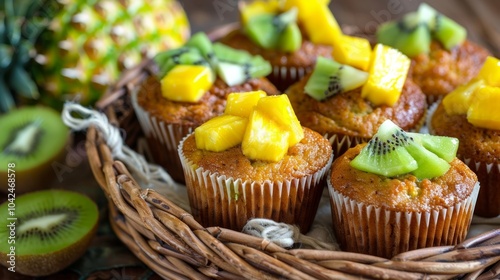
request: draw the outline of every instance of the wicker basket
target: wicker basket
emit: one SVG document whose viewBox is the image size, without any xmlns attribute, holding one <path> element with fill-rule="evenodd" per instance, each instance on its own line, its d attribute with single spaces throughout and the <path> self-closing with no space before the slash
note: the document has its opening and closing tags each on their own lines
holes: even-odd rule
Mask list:
<svg viewBox="0 0 500 280">
<path fill-rule="evenodd" d="M 391 259 L 346 252 L 311 249 L 285 249 L 267 240 L 219 227 L 204 228 L 188 213 L 167 198 L 152 190 L 141 188 L 123 163 L 114 159 L 109 148 L 99 132 L 92 126 L 88 131 L 86 147 L 90 164 L 95 178 L 107 196 L 110 208 L 110 222 L 117 235 L 130 250 L 151 269 L 166 279 L 356 279 L 500 279 L 500 229 L 490 231 L 465 241 L 457 246 L 434 247 L 406 252 Z M 143 135 L 131 105 L 130 95 L 153 71 L 151 59 L 125 72 L 119 82 L 107 92 L 96 106 L 107 115 L 110 122 L 123 129 L 127 145 L 135 150 L 139 148 Z"/>
</svg>

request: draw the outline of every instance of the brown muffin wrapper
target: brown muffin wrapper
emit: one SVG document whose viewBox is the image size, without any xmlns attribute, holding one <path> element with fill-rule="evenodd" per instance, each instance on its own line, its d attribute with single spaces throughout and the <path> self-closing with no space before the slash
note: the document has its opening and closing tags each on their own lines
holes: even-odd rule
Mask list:
<svg viewBox="0 0 500 280">
<path fill-rule="evenodd" d="M 193 131 L 194 131 L 195 127 L 186 125 L 176 124 L 169 124 L 151 115 L 136 103 L 136 93 L 132 93 L 132 102 L 138 120 L 145 135 L 154 162 L 163 167 L 176 182 L 184 183 L 184 178 L 183 171 L 177 150 L 179 142 L 187 135 Z"/>
<path fill-rule="evenodd" d="M 241 231 L 247 221 L 253 218 L 263 218 L 285 223 L 297 225 L 302 233 L 308 232 L 316 214 L 323 190 L 326 184 L 326 174 L 332 162 L 332 157 L 324 167 L 313 174 L 292 180 L 282 181 L 273 181 L 267 180 L 263 182 L 245 181 L 211 172 L 202 168 L 197 168 L 194 163 L 187 160 L 182 151 L 182 141 L 179 147 L 179 153 L 185 176 L 191 210 L 195 219 L 205 227 L 218 226 L 235 230 Z"/>
<path fill-rule="evenodd" d="M 330 136 L 329 135 L 328 139 L 332 146 L 333 151 L 334 151 L 335 158 L 337 158 L 347 151 L 348 149 L 353 147 L 359 144 L 367 142 L 371 139 L 357 136 L 352 136 L 341 134 L 334 134 Z"/>
<path fill-rule="evenodd" d="M 284 92 L 288 87 L 297 82 L 309 72 L 313 69 L 310 67 L 289 67 L 278 65 L 273 65 L 271 73 L 267 77 L 271 83 L 273 83 L 276 87 L 276 88 L 282 92 Z"/>
<path fill-rule="evenodd" d="M 400 253 L 426 247 L 454 245 L 464 240 L 469 230 L 479 189 L 479 183 L 476 184 L 472 193 L 467 199 L 453 206 L 439 210 L 432 210 L 428 212 L 401 212 L 388 210 L 384 208 L 357 202 L 337 192 L 328 179 L 328 184 L 332 213 L 333 229 L 342 250 L 391 258 Z"/>
<path fill-rule="evenodd" d="M 477 176 L 481 185 L 474 213 L 475 215 L 487 218 L 496 217 L 500 215 L 500 164 L 487 163 L 478 161 L 468 158 L 459 157 Z"/>
<path fill-rule="evenodd" d="M 476 174 L 481 185 L 481 189 L 478 196 L 476 207 L 474 213 L 475 215 L 487 218 L 496 217 L 500 215 L 500 164 L 488 163 L 477 161 L 464 155 L 456 155 L 461 160 Z M 427 124 L 430 134 L 435 134 L 435 133 L 430 125 L 431 123 L 432 116 L 436 110 L 439 104 L 437 103 L 430 106 L 429 113 L 427 120 Z"/>
</svg>

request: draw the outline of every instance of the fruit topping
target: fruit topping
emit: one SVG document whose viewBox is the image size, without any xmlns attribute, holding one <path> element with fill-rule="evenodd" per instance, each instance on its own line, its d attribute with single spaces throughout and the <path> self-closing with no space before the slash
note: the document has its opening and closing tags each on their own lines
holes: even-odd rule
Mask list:
<svg viewBox="0 0 500 280">
<path fill-rule="evenodd" d="M 319 101 L 323 100 L 338 93 L 349 91 L 362 86 L 369 78 L 368 73 L 357 69 L 348 65 L 344 65 L 330 59 L 322 57 L 318 57 L 315 67 L 304 89 L 306 94 Z"/>
<path fill-rule="evenodd" d="M 445 112 L 449 115 L 457 115 L 466 114 L 468 122 L 475 126 L 490 129 L 500 129 L 500 114 L 497 108 L 500 100 L 499 91 L 500 93 L 500 60 L 494 57 L 489 56 L 486 60 L 476 77 L 466 84 L 458 87 L 444 97 L 442 101 Z"/>
<path fill-rule="evenodd" d="M 259 100 L 267 95 L 264 91 L 260 90 L 258 91 L 245 92 L 237 93 L 230 93 L 227 98 L 226 107 L 224 113 L 226 114 L 249 118 L 251 112 L 257 104 Z"/>
<path fill-rule="evenodd" d="M 291 52 L 295 51 L 300 47 L 302 40 L 302 36 L 296 22 L 297 18 L 297 8 L 292 8 L 287 11 L 277 14 L 273 14 L 265 13 L 256 15 L 249 19 L 248 23 L 244 27 L 250 39 L 260 46 L 266 49 L 278 49 Z"/>
<path fill-rule="evenodd" d="M 196 146 L 200 149 L 217 152 L 223 151 L 239 144 L 242 142 L 248 120 L 247 118 L 233 115 L 225 114 L 218 116 L 211 119 L 195 129 L 196 139 Z"/>
<path fill-rule="evenodd" d="M 47 276 L 62 270 L 75 261 L 85 253 L 97 229 L 99 213 L 98 208 L 94 201 L 82 194 L 70 191 L 52 189 L 41 191 L 33 192 L 16 197 L 16 207 L 14 216 L 9 215 L 11 207 L 7 201 L 0 206 L 0 217 L 3 224 L 0 228 L 0 259 L 3 266 L 8 266 L 12 255 L 15 254 L 15 271 L 29 276 Z M 12 227 L 11 219 L 15 219 L 15 226 Z M 15 245 L 6 241 L 15 240 Z M 15 239 L 11 238 L 15 233 Z"/>
<path fill-rule="evenodd" d="M 399 98 L 405 82 L 410 65 L 410 59 L 396 49 L 380 44 L 376 44 L 373 50 L 369 70 L 369 78 L 363 86 L 361 96 L 367 99 L 375 105 L 384 105 L 393 106 Z"/>
<path fill-rule="evenodd" d="M 187 43 L 182 47 L 161 52 L 156 55 L 153 60 L 158 68 L 156 75 L 162 82 L 162 92 L 165 97 L 174 101 L 197 102 L 212 85 L 218 75 L 227 85 L 232 86 L 241 84 L 252 78 L 255 78 L 267 76 L 272 70 L 271 65 L 260 56 L 253 56 L 245 51 L 234 49 L 220 43 L 213 44 L 205 33 L 200 32 L 193 35 Z M 175 91 L 171 92 L 168 90 L 182 90 L 183 92 Z"/>
<path fill-rule="evenodd" d="M 485 80 L 486 84 L 491 86 L 500 87 L 500 60 L 497 58 L 490 56 L 488 56 L 477 76 L 477 78 Z"/>
<path fill-rule="evenodd" d="M 451 19 L 440 13 L 427 4 L 422 3 L 416 12 L 408 13 L 399 20 L 395 21 L 391 21 L 381 24 L 376 34 L 378 42 L 398 49 L 409 57 L 413 57 L 419 54 L 429 52 L 431 39 L 439 41 L 445 48 L 449 50 L 462 43 L 466 38 L 466 29 Z"/>
<path fill-rule="evenodd" d="M 280 0 L 255 0 L 257 1 L 245 2 L 243 1 L 239 2 L 239 8 L 242 26 L 246 26 L 250 19 L 257 15 L 266 14 L 276 14 L 280 12 Z"/>
<path fill-rule="evenodd" d="M 194 130 L 197 148 L 215 152 L 224 151 L 241 143 L 242 153 L 250 159 L 275 162 L 281 160 L 286 154 L 289 147 L 293 146 L 302 140 L 304 136 L 303 130 L 294 112 L 287 95 L 268 96 L 262 91 L 229 94 L 226 109 L 223 115 L 210 120 Z"/>
<path fill-rule="evenodd" d="M 450 166 L 449 162 L 455 158 L 459 143 L 456 138 L 441 136 L 436 136 L 427 134 L 407 133 L 391 121 L 387 119 L 379 128 L 377 132 L 373 137 L 363 148 L 360 153 L 351 162 L 351 166 L 360 170 L 388 177 L 393 177 L 410 173 L 414 175 L 419 179 L 429 179 L 440 176 L 447 172 Z"/>
<path fill-rule="evenodd" d="M 9 173 L 8 169 L 15 170 L 16 174 L 16 179 L 15 190 L 19 193 L 37 189 L 48 188 L 45 184 L 56 178 L 56 173 L 53 167 L 58 161 L 62 161 L 65 154 L 65 149 L 68 141 L 69 131 L 57 111 L 48 107 L 36 106 L 31 107 L 23 107 L 13 110 L 6 114 L 0 116 L 0 126 L 2 129 L 0 136 L 0 181 L 5 182 L 3 191 L 7 191 L 7 177 Z"/>
<path fill-rule="evenodd" d="M 365 38 L 350 36 L 346 35 L 342 35 L 339 43 L 334 49 L 332 53 L 334 59 L 340 63 L 350 65 L 367 72 L 369 66 L 371 55 L 371 46 L 369 41 Z"/>
<path fill-rule="evenodd" d="M 178 65 L 171 69 L 161 81 L 162 93 L 164 97 L 174 101 L 191 102 L 198 102 L 205 92 L 209 90 L 212 85 L 212 73 L 209 67 L 198 65 Z"/>
<path fill-rule="evenodd" d="M 500 111 L 498 107 L 500 103 L 500 87 L 484 86 L 485 87 L 478 88 L 473 97 L 469 108 L 467 112 L 467 119 L 472 125 L 485 128 L 490 129 L 500 130 Z"/>
</svg>

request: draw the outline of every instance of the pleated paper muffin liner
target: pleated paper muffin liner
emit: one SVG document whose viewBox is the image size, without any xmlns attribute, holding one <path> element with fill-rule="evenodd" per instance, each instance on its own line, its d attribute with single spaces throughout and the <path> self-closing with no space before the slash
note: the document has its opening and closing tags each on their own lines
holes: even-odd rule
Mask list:
<svg viewBox="0 0 500 280">
<path fill-rule="evenodd" d="M 184 178 L 183 171 L 177 150 L 179 142 L 187 135 L 193 131 L 197 127 L 191 125 L 173 124 L 175 123 L 170 124 L 152 115 L 142 108 L 137 102 L 137 92 L 132 93 L 132 102 L 137 118 L 144 133 L 154 162 L 160 165 L 169 173 L 172 178 L 178 182 L 184 183 Z"/>
<path fill-rule="evenodd" d="M 325 166 L 313 174 L 290 180 L 280 181 L 267 180 L 260 182 L 229 177 L 197 166 L 186 158 L 182 150 L 184 139 L 179 146 L 179 153 L 181 162 L 184 169 L 185 181 L 192 213 L 195 219 L 205 227 L 218 226 L 235 230 L 241 231 L 247 221 L 253 218 L 263 218 L 285 223 L 297 225 L 302 233 L 308 232 L 314 219 L 326 182 L 326 174 L 332 162 L 332 156 Z"/>
<path fill-rule="evenodd" d="M 296 67 L 290 66 L 290 67 L 278 65 L 273 65 L 271 73 L 267 77 L 280 91 L 284 92 L 288 87 L 297 82 L 312 70 L 312 67 Z"/>
<path fill-rule="evenodd" d="M 479 189 L 479 182 L 475 185 L 472 193 L 468 198 L 450 207 L 426 212 L 402 212 L 389 210 L 385 208 L 358 202 L 336 191 L 328 179 L 328 189 L 329 189 L 332 214 L 333 229 L 342 250 L 373 255 L 390 258 L 400 253 L 426 247 L 453 245 L 457 244 L 465 239 L 469 230 Z"/>
<path fill-rule="evenodd" d="M 481 189 L 479 193 L 474 214 L 479 216 L 488 218 L 500 216 L 500 164 L 490 163 L 475 160 L 466 155 L 457 154 L 457 157 L 461 160 L 476 174 L 481 185 Z M 430 134 L 435 134 L 431 125 L 432 116 L 435 112 L 439 104 L 437 103 L 429 108 L 429 115 L 427 119 L 427 124 Z"/>
</svg>

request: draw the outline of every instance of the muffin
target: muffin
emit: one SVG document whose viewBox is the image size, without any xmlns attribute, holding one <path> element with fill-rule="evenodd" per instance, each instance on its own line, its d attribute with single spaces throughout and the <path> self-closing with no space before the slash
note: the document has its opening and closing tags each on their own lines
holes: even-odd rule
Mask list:
<svg viewBox="0 0 500 280">
<path fill-rule="evenodd" d="M 264 95 L 250 102 L 246 101 L 242 103 L 246 109 L 237 111 L 246 111 L 243 115 L 238 116 L 232 115 L 233 110 L 209 121 L 196 129 L 194 133 L 186 136 L 179 146 L 179 153 L 184 171 L 191 211 L 195 219 L 205 227 L 218 226 L 240 231 L 251 218 L 265 218 L 280 222 L 297 225 L 302 233 L 308 232 L 314 219 L 323 190 L 326 185 L 325 179 L 332 160 L 332 150 L 328 141 L 316 132 L 300 126 L 294 115 L 286 95 L 272 96 Z"/>
<path fill-rule="evenodd" d="M 336 159 L 332 165 L 328 179 L 334 233 L 342 250 L 379 256 L 389 258 L 406 251 L 427 247 L 454 245 L 464 240 L 469 230 L 479 187 L 476 175 L 461 161 L 453 155 L 447 155 L 449 166 L 438 173 L 433 173 L 433 169 L 440 169 L 440 167 L 417 173 L 417 170 L 426 165 L 421 163 L 419 158 L 406 146 L 402 145 L 403 152 L 397 151 L 398 155 L 390 157 L 404 156 L 406 150 L 417 161 L 418 169 L 409 169 L 386 175 L 381 174 L 392 169 L 382 162 L 385 155 L 379 156 L 379 152 L 361 157 L 363 149 L 373 151 L 377 141 L 357 145 Z M 406 133 L 398 128 L 387 134 L 388 128 L 382 128 L 388 121 L 381 126 L 380 130 L 385 130 L 384 134 L 377 133 L 378 140 L 385 141 L 388 136 L 392 142 L 396 140 L 387 135 L 400 133 L 400 136 Z M 410 145 L 421 145 L 415 140 L 419 134 L 413 133 Z M 358 169 L 364 164 L 371 164 L 370 168 Z M 426 172 L 432 173 L 428 179 Z M 361 164 L 358 157 L 363 159 Z"/>
<path fill-rule="evenodd" d="M 477 74 L 489 53 L 486 49 L 467 39 L 466 29 L 423 2 L 419 7 L 418 11 L 407 14 L 401 19 L 383 24 L 377 29 L 377 42 L 396 47 L 412 59 L 412 66 L 409 74 L 426 95 L 428 103 L 432 104 L 460 85 L 468 82 Z M 414 20 L 418 17 L 418 21 Z"/>
<path fill-rule="evenodd" d="M 243 92 L 263 89 L 270 94 L 279 94 L 278 90 L 264 77 L 247 77 L 237 83 L 216 71 L 217 65 L 210 64 L 207 58 L 201 56 L 194 60 L 182 62 L 183 57 L 175 57 L 161 60 L 155 58 L 159 70 L 144 81 L 138 90 L 132 93 L 132 103 L 136 114 L 147 141 L 153 161 L 164 167 L 175 181 L 184 182 L 183 173 L 177 151 L 177 147 L 180 141 L 195 128 L 213 117 L 223 113 L 227 95 L 233 92 Z M 205 72 L 194 72 L 198 75 L 190 76 L 182 71 L 176 71 L 184 66 L 187 71 L 205 68 Z M 196 34 L 187 44 L 191 43 L 199 36 L 207 37 L 203 34 Z M 185 47 L 179 49 L 167 51 L 174 54 L 177 50 L 182 55 Z M 257 58 L 245 53 L 243 58 L 248 60 Z M 270 68 L 269 64 L 260 58 L 259 63 Z M 204 82 L 199 73 L 209 73 Z M 170 71 L 165 71 L 166 66 L 172 64 Z M 182 82 L 186 83 L 178 87 L 173 86 Z M 159 58 L 165 54 L 158 54 Z M 193 94 L 197 95 L 197 98 L 193 98 Z M 174 77 L 175 72 L 180 73 Z M 207 55 L 212 58 L 217 56 Z M 177 63 L 171 63 L 174 59 Z M 199 86 L 201 80 L 203 85 Z M 158 74 L 163 71 L 163 75 Z"/>
<path fill-rule="evenodd" d="M 302 125 L 312 129 L 327 137 L 331 142 L 336 156 L 340 155 L 348 149 L 360 143 L 367 142 L 375 133 L 377 129 L 385 120 L 390 119 L 405 130 L 418 131 L 424 124 L 427 107 L 426 99 L 420 88 L 410 79 L 406 77 L 405 71 L 397 67 L 396 63 L 392 64 L 393 69 L 387 68 L 382 60 L 400 56 L 406 63 L 401 67 L 407 70 L 409 66 L 409 59 L 394 50 L 384 46 L 376 45 L 373 56 L 379 56 L 380 65 L 384 68 L 383 71 L 374 66 L 370 71 L 368 80 L 358 87 L 348 90 L 344 86 L 344 91 L 338 91 L 321 99 L 315 98 L 308 93 L 308 87 L 315 84 L 313 73 L 306 76 L 286 90 L 296 114 Z M 377 73 L 391 73 L 401 80 L 399 92 L 400 94 L 395 103 L 380 103 L 376 100 L 372 100 L 369 95 L 364 96 L 363 91 L 367 91 L 370 83 L 380 84 L 384 83 L 377 78 Z M 383 88 L 377 88 L 373 91 L 378 95 L 383 96 Z M 346 79 L 354 79 L 355 75 L 342 75 Z M 389 99 L 393 96 L 395 92 L 389 92 Z M 348 69 L 349 65 L 343 65 L 344 69 Z M 322 89 L 318 93 L 322 95 Z M 379 51 L 384 52 L 378 55 Z M 396 55 L 389 55 L 391 52 Z"/>
<path fill-rule="evenodd" d="M 478 199 L 475 214 L 484 217 L 495 217 L 500 215 L 500 116 L 498 112 L 498 106 L 500 99 L 500 79 L 496 82 L 496 86 L 492 86 L 493 81 L 487 81 L 487 76 L 496 74 L 500 78 L 500 61 L 490 56 L 479 75 L 471 82 L 450 93 L 438 104 L 433 108 L 433 112 L 429 117 L 428 127 L 431 134 L 455 137 L 460 140 L 457 156 L 467 164 L 476 174 L 481 185 Z M 467 94 L 471 100 L 469 105 L 465 98 Z"/>
<path fill-rule="evenodd" d="M 279 90 L 283 91 L 306 74 L 313 68 L 317 56 L 332 57 L 333 42 L 341 31 L 328 6 L 317 1 L 311 1 L 306 5 L 296 1 L 286 1 L 283 5 L 275 0 L 268 1 L 256 0 L 246 4 L 240 1 L 240 26 L 223 37 L 219 41 L 234 48 L 245 50 L 255 55 L 260 55 L 272 64 L 273 70 L 267 77 Z M 321 29 L 315 28 L 321 25 Z"/>
</svg>

